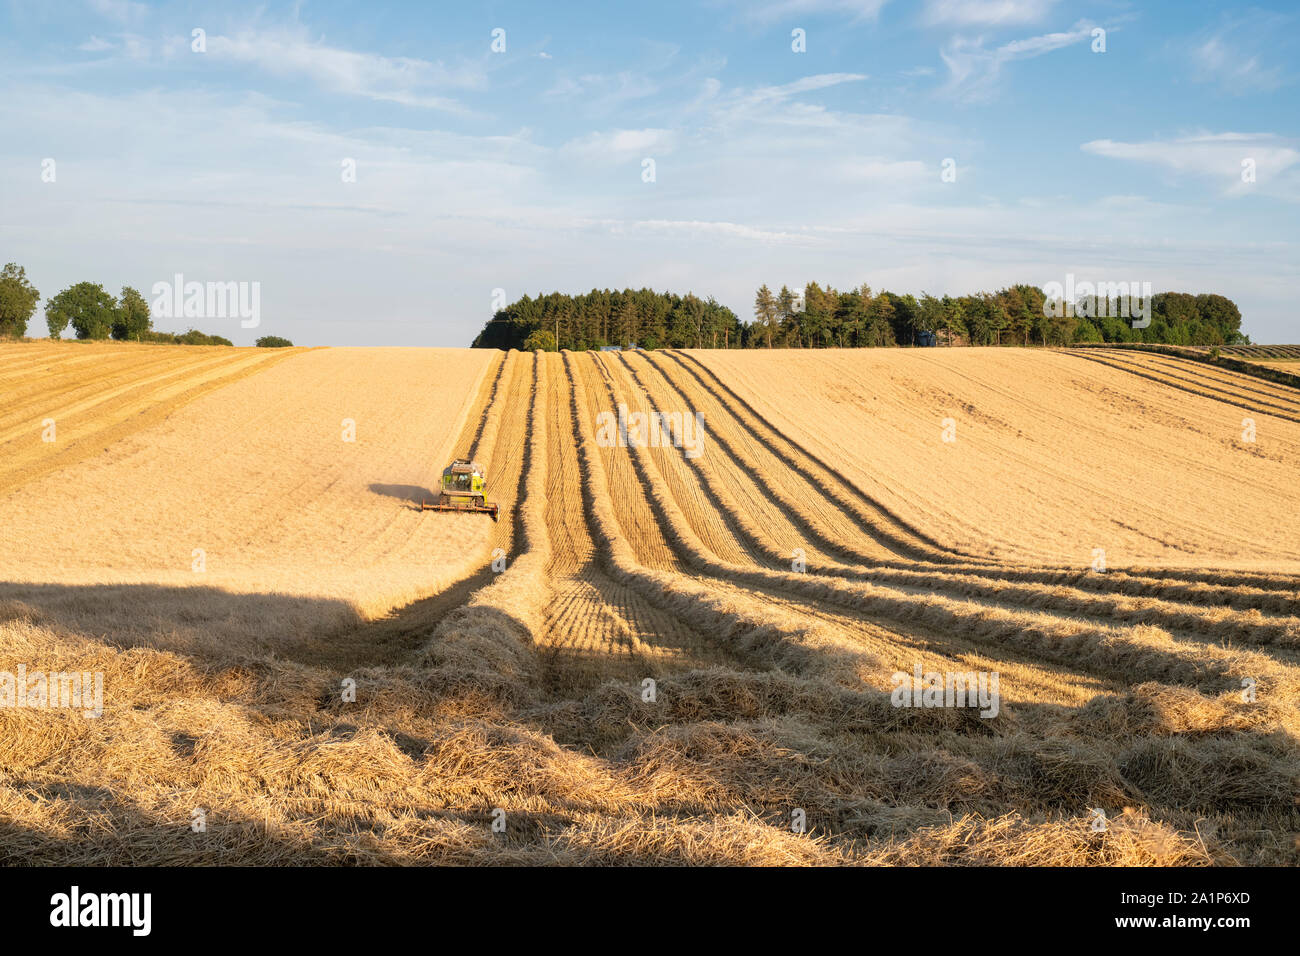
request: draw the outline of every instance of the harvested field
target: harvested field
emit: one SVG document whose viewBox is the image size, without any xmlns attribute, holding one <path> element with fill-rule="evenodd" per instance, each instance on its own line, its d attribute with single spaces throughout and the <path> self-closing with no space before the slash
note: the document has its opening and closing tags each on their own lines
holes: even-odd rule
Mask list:
<svg viewBox="0 0 1300 956">
<path fill-rule="evenodd" d="M 102 437 L 61 459 L 27 458 L 0 495 L 0 671 L 91 671 L 105 675 L 102 717 L 65 709 L 0 708 L 0 858 L 6 862 L 251 864 L 316 863 L 1296 865 L 1300 856 L 1300 524 L 1300 392 L 1152 354 L 973 349 L 576 353 L 354 349 L 302 350 L 244 369 L 252 351 L 65 350 L 80 362 L 38 386 L 36 345 L 0 349 L 0 408 L 23 411 L 0 427 L 38 441 L 42 405 L 103 410 Z M 446 462 L 460 454 L 483 461 L 502 520 L 418 511 Z M 995 708 L 894 706 L 895 673 L 998 674 Z M 208 382 L 220 353 L 239 377 L 152 398 L 168 410 L 117 434 L 114 403 L 150 403 L 129 387 L 186 361 L 169 387 Z M 703 415 L 698 441 L 623 441 L 608 420 L 617 410 Z M 341 440 L 342 419 L 356 422 L 356 442 Z"/>
<path fill-rule="evenodd" d="M 891 514 L 960 551 L 1009 561 L 1089 566 L 1092 548 L 1104 547 L 1110 566 L 1213 567 L 1300 571 L 1300 514 L 1277 505 L 1293 500 L 1300 442 L 1300 391 L 1157 355 L 1119 351 L 1048 352 L 1016 349 L 932 349 L 921 351 L 841 351 L 800 359 L 807 371 L 777 369 L 775 357 L 760 351 L 713 352 L 653 359 L 660 364 L 676 362 L 702 393 L 733 390 L 741 419 L 761 431 L 766 423 L 829 462 Z M 1256 419 L 1256 442 L 1241 441 L 1245 417 Z M 943 419 L 953 420 L 955 441 L 942 442 Z M 784 375 L 780 394 L 765 385 Z"/>
<path fill-rule="evenodd" d="M 302 350 L 236 350 L 218 347 L 176 347 L 161 345 L 38 342 L 34 343 L 0 343 L 0 394 L 6 398 L 0 409 L 0 492 L 49 473 L 99 451 L 115 441 L 165 419 L 174 410 L 202 394 L 257 371 Z"/>
<path fill-rule="evenodd" d="M 230 655 L 256 650 L 287 653 L 286 645 L 311 641 L 324 623 L 350 624 L 437 593 L 474 566 L 491 530 L 469 516 L 448 516 L 452 534 L 429 537 L 418 502 L 431 494 L 455 433 L 480 423 L 474 399 L 494 357 L 454 350 L 311 350 L 284 357 L 273 350 L 204 349 L 186 363 L 187 348 L 158 345 L 146 353 L 176 379 L 168 389 L 192 400 L 167 406 L 156 424 L 144 426 L 54 471 L 36 461 L 33 476 L 0 499 L 6 546 L 0 553 L 0 596 L 34 602 L 71 624 L 106 627 L 117 639 L 151 636 L 166 646 L 187 649 L 197 640 Z M 94 389 L 74 406 L 65 398 L 69 369 L 47 402 L 30 395 L 26 444 L 43 449 L 38 432 L 42 406 L 60 421 L 55 450 L 67 434 L 96 433 L 98 418 L 83 423 L 71 409 L 127 403 L 155 412 L 130 386 L 130 370 L 117 367 L 122 355 L 137 363 L 139 348 L 102 349 L 121 381 L 106 380 L 115 397 L 96 404 Z M 186 382 L 206 383 L 214 365 L 239 369 L 254 362 L 267 366 L 236 384 L 194 397 Z M 69 346 L 72 361 L 98 368 L 95 353 Z M 522 425 L 499 455 L 517 460 Z M 135 372 L 145 379 L 161 374 L 148 367 Z M 349 421 L 355 423 L 355 440 L 345 440 Z M 111 622 L 101 617 L 110 607 L 119 609 Z M 119 417 L 105 409 L 103 421 Z"/>
<path fill-rule="evenodd" d="M 1222 354 L 1250 360 L 1267 362 L 1272 360 L 1283 361 L 1300 361 L 1300 345 L 1249 345 L 1247 346 L 1218 346 L 1218 351 Z M 1188 348 L 1198 351 L 1210 351 L 1208 346 L 1194 346 Z"/>
</svg>

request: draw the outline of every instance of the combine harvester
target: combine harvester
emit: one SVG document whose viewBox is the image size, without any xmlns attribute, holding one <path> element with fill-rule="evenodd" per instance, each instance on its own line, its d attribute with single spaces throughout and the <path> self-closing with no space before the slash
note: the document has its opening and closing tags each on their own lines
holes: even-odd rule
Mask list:
<svg viewBox="0 0 1300 956">
<path fill-rule="evenodd" d="M 479 463 L 464 459 L 456 459 L 442 472 L 441 491 L 436 502 L 422 501 L 422 510 L 482 513 L 489 514 L 495 522 L 498 517 L 499 505 L 486 502 L 486 483 L 483 468 Z"/>
</svg>

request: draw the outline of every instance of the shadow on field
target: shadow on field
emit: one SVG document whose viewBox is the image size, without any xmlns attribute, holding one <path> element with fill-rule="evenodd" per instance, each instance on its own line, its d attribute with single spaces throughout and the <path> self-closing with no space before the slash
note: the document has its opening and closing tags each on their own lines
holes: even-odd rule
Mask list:
<svg viewBox="0 0 1300 956">
<path fill-rule="evenodd" d="M 38 622 L 104 645 L 120 648 L 145 647 L 186 655 L 199 664 L 222 666 L 240 659 L 264 656 L 321 668 L 346 670 L 403 663 L 426 642 L 438 625 L 496 577 L 486 566 L 436 593 L 371 621 L 362 617 L 351 603 L 340 600 L 272 593 L 240 593 L 209 586 L 175 586 L 151 584 L 89 585 L 43 584 L 0 581 L 0 625 L 16 615 L 5 613 L 6 602 L 17 602 L 36 611 Z"/>
<path fill-rule="evenodd" d="M 811 829 L 840 842 L 918 840 L 940 862 L 1004 861 L 1022 832 L 999 836 L 996 821 L 1010 814 L 1064 820 L 1048 861 L 1135 862 L 1085 830 L 1092 807 L 1119 821 L 1130 806 L 1179 831 L 1217 838 L 1243 862 L 1292 863 L 1300 757 L 1286 700 L 1252 705 L 1178 683 L 1148 683 L 1071 708 L 1016 700 L 990 721 L 967 710 L 894 708 L 886 691 L 839 685 L 755 663 L 674 673 L 628 669 L 592 688 L 560 687 L 523 621 L 495 607 L 466 603 L 492 576 L 486 571 L 378 622 L 363 622 L 345 602 L 156 585 L 65 586 L 0 582 L 0 628 L 26 616 L 51 630 L 41 668 L 78 660 L 78 645 L 103 652 L 113 687 L 132 687 L 133 701 L 110 712 L 123 754 L 138 746 L 145 771 L 176 790 L 201 789 L 218 760 L 232 760 L 218 789 L 245 809 L 211 807 L 207 835 L 190 832 L 184 800 L 158 810 L 123 776 L 125 765 L 90 737 L 75 746 L 48 736 L 43 723 L 13 724 L 14 745 L 51 748 L 0 787 L 0 863 L 294 863 L 481 862 L 496 852 L 480 817 L 491 807 L 507 807 L 521 847 L 560 835 L 572 814 L 671 814 L 700 827 L 740 810 L 757 814 L 775 832 L 787 827 L 792 806 L 805 811 Z M 579 850 L 621 862 L 657 862 L 670 853 L 649 842 Z M 0 646 L 0 671 L 40 650 L 17 629 L 13 646 Z M 76 781 L 40 777 L 71 753 L 88 755 Z M 246 809 L 265 797 L 300 833 L 293 836 Z M 173 651 L 204 674 L 188 675 L 130 647 Z M 340 700 L 340 676 L 367 667 L 358 704 Z M 412 816 L 396 829 L 364 810 L 367 799 Z M 1138 832 L 1134 846 L 1157 846 L 1168 830 Z M 658 679 L 657 702 L 642 700 L 642 675 Z M 951 829 L 961 814 L 977 820 Z M 68 825 L 51 823 L 66 808 Z"/>
<path fill-rule="evenodd" d="M 373 493 L 420 505 L 423 500 L 432 500 L 437 497 L 437 493 L 423 486 L 404 484 L 370 483 L 369 490 Z"/>
<path fill-rule="evenodd" d="M 180 806 L 172 819 L 149 813 L 109 789 L 53 784 L 38 780 L 15 780 L 11 784 L 40 805 L 58 801 L 70 815 L 69 823 L 58 828 L 27 826 L 12 817 L 0 818 L 0 866 L 93 866 L 118 865 L 253 866 L 379 864 L 394 862 L 383 852 L 368 852 L 362 858 L 342 846 L 330 849 L 314 845 L 311 841 L 282 833 L 264 821 L 212 807 L 203 808 L 208 814 L 205 832 L 193 832 L 189 806 Z"/>
<path fill-rule="evenodd" d="M 217 661 L 250 655 L 292 656 L 292 650 L 320 633 L 354 630 L 364 622 L 353 605 L 344 601 L 283 594 L 236 593 L 210 586 L 180 587 L 154 584 L 76 585 L 0 582 L 0 603 L 14 600 L 38 610 L 40 621 L 114 647 L 150 647 Z"/>
<path fill-rule="evenodd" d="M 144 584 L 104 585 L 65 585 L 0 582 L 0 625 L 17 615 L 6 612 L 6 604 L 12 601 L 35 610 L 37 622 L 81 639 L 116 648 L 150 648 L 184 655 L 200 666 L 218 667 L 257 657 L 285 660 L 315 668 L 343 670 L 404 663 L 424 644 L 440 623 L 494 578 L 486 567 L 435 594 L 374 620 L 364 619 L 350 602 L 290 595 L 236 593 L 213 587 L 180 587 Z"/>
</svg>

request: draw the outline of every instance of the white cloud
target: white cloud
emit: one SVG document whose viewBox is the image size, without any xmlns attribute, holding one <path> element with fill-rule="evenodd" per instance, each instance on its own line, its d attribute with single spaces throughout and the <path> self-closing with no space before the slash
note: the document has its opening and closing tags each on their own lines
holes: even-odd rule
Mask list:
<svg viewBox="0 0 1300 956">
<path fill-rule="evenodd" d="M 887 186 L 915 185 L 924 182 L 931 182 L 936 176 L 935 169 L 916 159 L 897 160 L 868 159 L 847 161 L 836 165 L 832 173 L 836 180 L 846 183 L 869 183 Z"/>
<path fill-rule="evenodd" d="M 226 90 L 197 56 L 198 86 L 145 73 L 142 85 L 76 93 L 30 74 L 0 102 L 0 126 L 23 133 L 0 143 L 0 180 L 8 183 L 0 243 L 20 247 L 35 283 L 53 290 L 82 279 L 143 287 L 178 270 L 200 278 L 259 279 L 276 333 L 311 343 L 465 345 L 486 317 L 491 288 L 530 292 L 649 285 L 714 296 L 746 315 L 758 283 L 819 279 L 843 288 L 863 281 L 900 291 L 959 292 L 1104 270 L 1126 275 L 1136 266 L 1158 286 L 1221 291 L 1241 303 L 1252 336 L 1261 311 L 1277 320 L 1276 339 L 1287 335 L 1286 280 L 1294 278 L 1295 247 L 1278 217 L 1225 216 L 1203 198 L 1120 196 L 1132 171 L 1121 168 L 1094 192 L 1067 182 L 1021 201 L 989 199 L 978 176 L 945 186 L 939 179 L 939 157 L 977 155 L 991 167 L 996 159 L 977 127 L 930 124 L 904 114 L 859 112 L 825 103 L 849 99 L 863 74 L 827 73 L 758 88 L 724 86 L 718 67 L 687 77 L 651 70 L 647 75 L 678 95 L 630 100 L 619 116 L 572 127 L 574 108 L 512 85 L 538 127 L 493 136 L 430 130 L 439 117 L 402 113 L 412 128 L 334 126 L 333 112 L 273 86 L 276 98 Z M 474 69 L 459 75 L 434 63 L 370 57 L 330 48 L 324 40 L 291 35 L 302 55 L 279 69 L 353 95 L 439 97 L 477 82 Z M 1260 185 L 1297 172 L 1294 141 L 1219 133 L 1231 150 L 1248 141 L 1260 160 Z M 1098 141 L 1085 150 L 1186 173 L 1220 164 L 1156 158 L 1159 144 Z M 1061 48 L 1063 33 L 987 46 L 995 65 Z M 58 186 L 42 185 L 31 169 L 31 141 L 60 160 Z M 262 46 L 228 62 L 271 72 L 273 48 Z M 643 183 L 637 160 L 667 151 L 655 184 Z M 340 157 L 357 158 L 358 182 L 340 181 Z M 210 328 L 242 342 L 238 329 Z"/>
<path fill-rule="evenodd" d="M 310 40 L 304 31 L 244 31 L 234 36 L 208 36 L 208 57 L 252 65 L 274 75 L 306 77 L 326 90 L 416 107 L 462 112 L 464 107 L 442 93 L 448 89 L 480 88 L 484 81 L 481 71 L 469 68 L 451 69 L 441 63 L 406 57 L 389 57 L 352 51 Z"/>
<path fill-rule="evenodd" d="M 1197 78 L 1202 81 L 1215 83 L 1228 92 L 1238 95 L 1256 91 L 1268 92 L 1278 88 L 1284 82 L 1282 71 L 1276 67 L 1267 67 L 1262 64 L 1258 55 L 1247 54 L 1229 40 L 1225 32 L 1221 32 L 1191 47 L 1191 55 Z"/>
<path fill-rule="evenodd" d="M 1272 134 L 1202 133 L 1174 139 L 1129 143 L 1103 139 L 1083 143 L 1080 149 L 1095 155 L 1162 167 L 1176 174 L 1206 179 L 1219 184 L 1226 195 L 1248 195 L 1256 190 L 1299 201 L 1300 152 L 1295 141 Z M 1254 160 L 1255 183 L 1242 182 L 1243 160 Z"/>
<path fill-rule="evenodd" d="M 586 74 L 562 77 L 544 94 L 547 98 L 570 100 L 584 113 L 590 115 L 602 115 L 621 108 L 627 103 L 653 96 L 661 90 L 659 84 L 645 74 L 624 71 L 616 74 Z"/>
<path fill-rule="evenodd" d="M 618 122 L 626 124 L 628 111 L 638 109 L 650 114 L 668 113 L 707 77 L 725 66 L 725 59 L 715 55 L 707 55 L 685 61 L 677 45 L 645 41 L 643 54 L 636 60 L 634 67 L 613 72 L 586 72 L 558 69 L 554 82 L 543 94 L 548 100 L 564 102 L 564 108 L 590 118 L 602 118 L 615 114 Z"/>
<path fill-rule="evenodd" d="M 769 111 L 776 106 L 798 107 L 792 101 L 801 94 L 829 88 L 847 83 L 861 82 L 869 78 L 865 74 L 847 73 L 810 75 L 783 85 L 760 87 L 750 89 L 738 88 L 725 96 L 719 96 L 721 84 L 706 86 L 705 94 L 692 105 L 701 105 L 717 111 L 719 119 L 733 122 L 748 118 L 756 111 Z M 792 113 L 786 111 L 785 116 L 790 117 Z M 710 80 L 710 84 L 716 84 L 717 80 Z"/>
<path fill-rule="evenodd" d="M 766 24 L 802 15 L 813 15 L 825 13 L 847 15 L 857 19 L 875 19 L 889 0 L 760 0 L 732 0 L 732 5 L 740 8 L 739 15 L 749 21 Z"/>
<path fill-rule="evenodd" d="M 620 164 L 630 158 L 671 153 L 676 143 L 677 135 L 673 130 L 646 128 L 642 129 L 618 129 L 605 132 L 594 132 L 568 142 L 561 148 L 563 152 L 590 160 L 607 159 Z"/>
<path fill-rule="evenodd" d="M 1042 19 L 1058 0 L 927 0 L 923 18 L 926 24 L 948 26 L 990 26 L 1023 24 L 1036 22 Z"/>
<path fill-rule="evenodd" d="M 942 94 L 969 101 L 986 99 L 994 93 L 1003 68 L 1009 62 L 1037 57 L 1089 39 L 1094 25 L 1081 20 L 1069 30 L 1012 41 L 992 49 L 985 48 L 984 38 L 955 37 L 940 53 L 949 71 L 949 79 L 942 90 Z"/>
<path fill-rule="evenodd" d="M 121 56 L 131 60 L 140 61 L 148 60 L 152 53 L 153 46 L 147 38 L 138 34 L 126 32 L 112 34 L 110 40 L 94 34 L 86 41 L 78 45 L 77 50 L 84 52 L 96 53 L 112 51 Z"/>
<path fill-rule="evenodd" d="M 853 73 L 831 73 L 808 76 L 784 85 L 759 88 L 755 93 L 755 99 L 768 100 L 785 100 L 804 92 L 823 89 L 846 83 L 868 80 L 868 75 Z"/>
</svg>

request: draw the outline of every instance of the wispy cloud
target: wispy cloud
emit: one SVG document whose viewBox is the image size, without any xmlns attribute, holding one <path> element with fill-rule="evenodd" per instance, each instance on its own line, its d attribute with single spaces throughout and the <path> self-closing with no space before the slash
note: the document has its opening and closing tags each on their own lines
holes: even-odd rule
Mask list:
<svg viewBox="0 0 1300 956">
<path fill-rule="evenodd" d="M 1294 25 L 1294 18 L 1270 13 L 1257 12 L 1230 21 L 1211 32 L 1202 34 L 1190 41 L 1190 59 L 1196 79 L 1215 84 L 1228 93 L 1235 95 L 1275 90 L 1286 82 L 1286 75 L 1279 66 L 1266 64 L 1258 51 L 1270 44 L 1271 38 L 1286 35 L 1286 29 Z"/>
<path fill-rule="evenodd" d="M 977 26 L 1015 25 L 1038 22 L 1055 6 L 1057 0 L 927 0 L 923 14 L 923 21 L 931 25 L 958 26 L 964 27 Z"/>
<path fill-rule="evenodd" d="M 661 85 L 647 74 L 628 71 L 622 71 L 616 74 L 586 74 L 562 77 L 546 91 L 545 95 L 550 98 L 575 101 L 587 114 L 600 115 L 618 108 L 629 102 L 652 96 L 660 91 Z"/>
<path fill-rule="evenodd" d="M 795 16 L 829 13 L 849 16 L 855 19 L 874 20 L 889 0 L 759 0 L 729 0 L 730 5 L 737 8 L 737 13 L 742 19 L 765 24 L 788 19 Z"/>
<path fill-rule="evenodd" d="M 483 71 L 473 67 L 450 68 L 442 63 L 407 57 L 390 57 L 350 50 L 310 39 L 305 30 L 247 31 L 231 36 L 208 36 L 207 55 L 217 59 L 251 65 L 273 75 L 304 77 L 329 91 L 421 108 L 465 112 L 465 107 L 444 93 L 448 90 L 477 88 L 484 85 Z"/>
<path fill-rule="evenodd" d="M 1162 167 L 1176 174 L 1201 178 L 1217 184 L 1225 195 L 1247 195 L 1256 189 L 1289 199 L 1300 200 L 1296 173 L 1300 171 L 1300 152 L 1295 141 L 1272 134 L 1224 133 L 1202 133 L 1173 139 L 1138 142 L 1117 142 L 1106 138 L 1083 143 L 1080 149 L 1095 155 Z M 1243 164 L 1247 161 L 1253 162 L 1254 182 L 1243 181 Z"/>
<path fill-rule="evenodd" d="M 542 95 L 568 112 L 576 112 L 588 117 L 603 119 L 618 113 L 617 123 L 626 124 L 629 110 L 649 114 L 670 112 L 679 105 L 682 97 L 691 95 L 701 81 L 725 67 L 725 59 L 715 54 L 683 58 L 679 45 L 659 42 L 638 43 L 639 53 L 617 71 L 582 71 L 567 68 L 572 60 L 565 56 L 563 66 L 556 70 L 555 79 Z"/>
<path fill-rule="evenodd" d="M 612 162 L 623 162 L 628 159 L 672 152 L 677 139 L 677 133 L 668 129 L 645 128 L 641 129 L 621 129 L 592 133 L 570 141 L 561 148 L 562 152 L 589 160 L 608 160 Z"/>
<path fill-rule="evenodd" d="M 275 305 L 279 332 L 311 341 L 462 344 L 476 331 L 494 287 L 520 292 L 646 284 L 713 295 L 744 313 L 759 282 L 807 280 L 953 292 L 1137 264 L 1161 287 L 1221 291 L 1240 303 L 1255 338 L 1291 337 L 1296 231 L 1286 200 L 1300 203 L 1300 141 L 1293 137 L 1295 17 L 1277 13 L 1211 13 L 1168 3 L 1142 10 L 1142 42 L 1111 42 L 1113 57 L 1088 55 L 1088 12 L 1113 32 L 1129 0 L 1099 0 L 1067 17 L 1061 0 L 708 0 L 669 0 L 650 22 L 622 10 L 555 23 L 556 36 L 528 34 L 525 0 L 500 5 L 511 52 L 493 57 L 475 18 L 452 25 L 432 9 L 358 29 L 352 9 L 304 4 L 301 16 L 241 3 L 194 18 L 185 3 L 72 0 L 80 20 L 34 0 L 0 3 L 6 94 L 0 104 L 0 179 L 5 197 L 0 233 L 43 290 L 86 279 L 141 286 L 173 273 L 258 279 Z M 1017 90 L 1032 88 L 990 115 L 936 101 L 939 94 L 960 102 Z M 1075 67 L 1097 76 L 1100 111 L 1074 105 Z M 1073 124 L 1092 142 L 1062 157 L 1058 137 L 1032 133 Z M 58 183 L 42 183 L 34 156 L 58 158 Z M 957 184 L 940 179 L 944 156 L 964 157 Z M 207 54 L 190 53 L 190 28 L 207 27 Z M 789 31 L 808 29 L 808 55 L 793 54 Z M 1255 159 L 1257 184 L 1241 183 L 1241 161 Z M 643 177 L 645 156 L 657 158 L 657 179 Z M 492 120 L 443 111 L 491 109 Z M 356 181 L 341 177 L 344 160 L 356 160 Z M 1227 129 L 1271 129 L 1282 135 L 1215 132 Z M 1245 103 L 1211 93 L 1252 91 Z M 1236 199 L 1254 189 L 1265 201 Z"/>
<path fill-rule="evenodd" d="M 786 84 L 734 90 L 721 102 L 721 107 L 733 120 L 757 108 L 788 103 L 802 94 L 845 84 L 861 82 L 868 79 L 868 75 L 855 73 L 827 73 L 807 76 Z"/>
<path fill-rule="evenodd" d="M 134 61 L 145 61 L 150 59 L 158 46 L 147 37 L 136 33 L 121 32 L 113 34 L 108 38 L 93 36 L 86 42 L 78 46 L 79 51 L 95 53 L 111 53 L 119 57 Z"/>
<path fill-rule="evenodd" d="M 1089 39 L 1093 26 L 1090 22 L 1080 21 L 1067 31 L 1051 33 L 1008 42 L 991 49 L 985 46 L 984 37 L 956 37 L 941 50 L 941 56 L 949 70 L 949 79 L 941 93 L 961 100 L 970 101 L 990 98 L 995 91 L 1004 66 L 1010 62 L 1037 57 Z"/>
<path fill-rule="evenodd" d="M 807 76 L 783 85 L 759 88 L 756 94 L 758 98 L 766 100 L 785 100 L 801 93 L 869 79 L 866 74 L 852 73 L 827 73 Z"/>
</svg>

